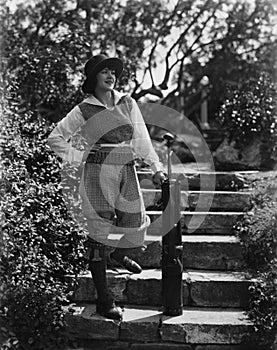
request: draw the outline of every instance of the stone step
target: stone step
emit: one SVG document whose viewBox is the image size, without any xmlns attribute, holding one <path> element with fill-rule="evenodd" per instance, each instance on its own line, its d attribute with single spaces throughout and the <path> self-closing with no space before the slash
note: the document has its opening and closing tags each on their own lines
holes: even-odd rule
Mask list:
<svg viewBox="0 0 277 350">
<path fill-rule="evenodd" d="M 187 270 L 183 272 L 183 302 L 184 306 L 199 307 L 245 308 L 247 306 L 249 295 L 248 289 L 252 282 L 245 273 L 239 272 L 225 272 Z M 108 270 L 108 283 L 115 299 L 119 302 L 137 305 L 154 305 L 158 306 L 162 305 L 161 292 L 161 269 L 150 269 L 144 270 L 139 274 L 132 274 L 123 269 L 117 269 L 117 271 L 113 270 Z M 78 287 L 75 292 L 74 301 L 79 302 L 87 301 L 92 302 L 96 300 L 96 293 L 90 271 L 78 277 Z"/>
<path fill-rule="evenodd" d="M 181 225 L 183 234 L 206 234 L 233 235 L 233 225 L 246 213 L 242 212 L 199 212 L 181 211 Z M 149 234 L 154 235 L 162 235 L 162 211 L 158 210 L 147 210 L 147 214 L 148 214 L 151 220 L 151 224 L 148 230 Z"/>
<path fill-rule="evenodd" d="M 193 168 L 191 172 L 187 170 L 178 169 L 173 167 L 173 171 L 172 178 L 176 178 L 181 172 L 185 177 L 185 181 L 183 181 L 183 190 L 202 190 L 211 191 L 215 190 L 232 191 L 236 191 L 242 189 L 246 189 L 249 184 L 247 178 L 258 172 L 256 171 L 227 172 L 198 171 Z M 142 188 L 154 188 L 152 182 L 152 172 L 145 170 L 147 171 L 137 171 L 138 176 L 140 184 Z"/>
<path fill-rule="evenodd" d="M 205 208 L 205 211 L 211 210 L 214 211 L 248 211 L 251 206 L 251 193 L 247 192 L 217 191 L 218 192 L 210 191 L 201 192 L 199 191 L 181 191 L 181 208 L 188 210 L 195 210 L 195 209 L 199 211 L 198 207 L 201 206 L 200 211 L 204 211 L 201 208 Z M 156 209 L 161 201 L 161 189 L 142 189 L 144 201 L 146 208 Z"/>
<path fill-rule="evenodd" d="M 90 340 L 79 340 L 78 345 L 76 345 L 76 340 L 74 347 L 67 348 L 64 350 L 255 350 L 250 347 L 249 343 L 243 344 L 187 344 L 177 343 L 169 341 L 153 342 L 143 342 L 139 343 L 138 340 L 131 342 L 127 341 L 113 340 L 106 340 L 92 339 Z"/>
<path fill-rule="evenodd" d="M 241 244 L 236 236 L 222 235 L 183 235 L 182 240 L 184 249 L 183 262 L 185 268 L 196 269 L 219 270 L 240 270 L 244 267 L 244 263 Z M 134 249 L 128 254 L 144 268 L 159 268 L 160 264 L 162 248 L 161 240 L 161 236 L 155 236 L 147 235 L 145 241 L 146 249 L 142 253 L 141 249 Z M 109 243 L 113 248 L 123 235 L 117 234 L 109 234 Z"/>
<path fill-rule="evenodd" d="M 66 330 L 69 335 L 78 339 L 121 342 L 121 349 L 125 349 L 124 344 L 129 343 L 137 344 L 142 346 L 153 343 L 157 344 L 166 343 L 172 343 L 186 346 L 183 350 L 213 350 L 212 345 L 223 345 L 228 346 L 242 343 L 246 335 L 250 335 L 253 331 L 253 326 L 242 310 L 233 310 L 188 308 L 184 308 L 182 315 L 174 317 L 168 316 L 164 316 L 160 308 L 141 306 L 129 306 L 124 308 L 123 319 L 121 322 L 113 321 L 96 314 L 95 305 L 89 304 L 74 305 L 76 306 L 65 307 L 66 314 L 65 319 L 67 326 Z M 225 350 L 233 349 L 225 347 Z M 144 349 L 143 346 L 137 349 Z M 209 348 L 204 347 L 209 344 Z"/>
</svg>

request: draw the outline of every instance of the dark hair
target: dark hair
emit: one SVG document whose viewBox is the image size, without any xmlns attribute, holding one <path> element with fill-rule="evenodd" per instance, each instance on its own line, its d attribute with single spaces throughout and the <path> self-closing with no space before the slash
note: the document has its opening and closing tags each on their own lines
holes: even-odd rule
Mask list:
<svg viewBox="0 0 277 350">
<path fill-rule="evenodd" d="M 97 77 L 95 76 L 93 76 L 89 81 L 87 85 L 87 93 L 91 93 L 91 94 L 95 95 L 95 89 L 97 85 Z"/>
</svg>

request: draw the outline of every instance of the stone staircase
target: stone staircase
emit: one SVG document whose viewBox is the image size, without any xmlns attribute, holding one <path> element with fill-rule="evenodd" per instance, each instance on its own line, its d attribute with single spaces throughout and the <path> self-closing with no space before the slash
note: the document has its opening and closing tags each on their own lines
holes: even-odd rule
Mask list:
<svg viewBox="0 0 277 350">
<path fill-rule="evenodd" d="M 232 226 L 244 212 L 250 209 L 250 194 L 247 190 L 244 173 L 226 173 L 222 172 L 212 173 L 186 173 L 187 183 L 181 194 L 183 244 L 184 248 L 183 297 L 184 308 L 183 315 L 175 317 L 162 316 L 160 259 L 161 255 L 161 242 L 159 217 L 161 213 L 156 207 L 161 195 L 160 191 L 152 188 L 150 172 L 138 172 L 146 206 L 153 223 L 150 227 L 146 241 L 147 248 L 145 252 L 135 250 L 132 256 L 143 268 L 143 272 L 137 276 L 119 268 L 108 272 L 108 280 L 115 298 L 124 309 L 122 323 L 106 319 L 96 314 L 94 305 L 96 294 L 90 274 L 86 272 L 78 277 L 78 287 L 74 295 L 74 304 L 67 308 L 66 320 L 68 325 L 67 332 L 76 339 L 82 350 L 102 349 L 137 349 L 228 350 L 247 350 L 246 336 L 251 334 L 253 326 L 244 313 L 249 299 L 248 288 L 252 281 L 244 270 L 244 265 L 241 247 L 237 238 L 233 235 Z M 201 193 L 201 209 L 212 199 L 211 207 L 208 212 L 198 211 L 197 204 Z M 117 240 L 121 235 L 111 233 L 110 240 Z M 200 219 L 202 224 L 195 231 Z"/>
</svg>

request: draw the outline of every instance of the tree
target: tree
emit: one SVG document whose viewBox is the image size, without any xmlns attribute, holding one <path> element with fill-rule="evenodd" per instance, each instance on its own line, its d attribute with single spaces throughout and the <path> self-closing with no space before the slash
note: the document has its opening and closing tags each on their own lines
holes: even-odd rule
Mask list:
<svg viewBox="0 0 277 350">
<path fill-rule="evenodd" d="M 125 73 L 120 82 L 120 87 L 128 90 L 135 99 L 149 98 L 177 108 L 175 103 L 176 95 L 183 96 L 185 104 L 185 113 L 194 115 L 195 101 L 199 104 L 199 83 L 204 74 L 210 78 L 212 114 L 216 113 L 225 90 L 223 87 L 226 81 L 236 84 L 247 76 L 253 67 L 274 71 L 273 62 L 276 39 L 272 31 L 273 23 L 276 12 L 276 4 L 269 0 L 243 1 L 187 0 L 177 1 L 155 0 L 142 2 L 138 0 L 129 0 L 125 3 L 118 0 L 107 0 L 104 5 L 96 0 L 43 1 L 37 0 L 33 3 L 22 3 L 12 16 L 8 16 L 7 30 L 6 51 L 9 56 L 7 68 L 13 70 L 24 100 L 42 111 L 51 111 L 50 115 L 61 115 L 82 97 L 77 91 L 81 81 L 82 67 L 87 57 L 92 53 L 107 52 L 123 58 L 126 63 Z M 268 65 L 270 54 L 272 58 Z M 226 60 L 229 64 L 226 70 Z M 131 82 L 127 87 L 126 81 Z"/>
</svg>

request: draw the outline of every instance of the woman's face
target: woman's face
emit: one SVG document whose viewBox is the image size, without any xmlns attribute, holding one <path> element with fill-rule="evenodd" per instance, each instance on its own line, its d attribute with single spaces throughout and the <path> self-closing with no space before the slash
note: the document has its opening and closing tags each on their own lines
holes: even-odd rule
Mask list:
<svg viewBox="0 0 277 350">
<path fill-rule="evenodd" d="M 103 69 L 97 74 L 97 84 L 96 88 L 104 90 L 108 90 L 108 91 L 112 90 L 116 81 L 116 79 L 115 70 L 107 67 Z"/>
</svg>

